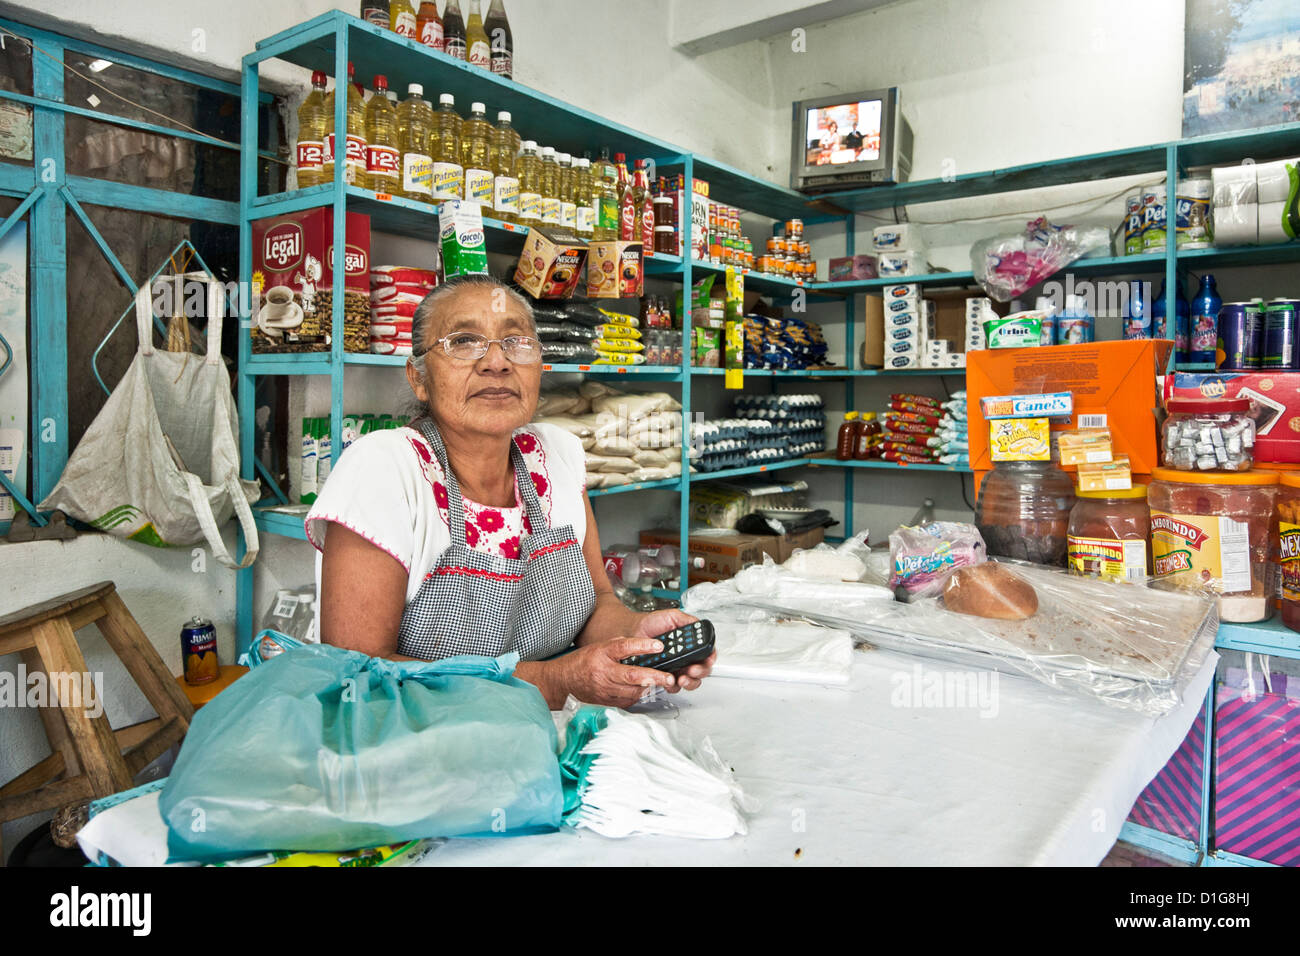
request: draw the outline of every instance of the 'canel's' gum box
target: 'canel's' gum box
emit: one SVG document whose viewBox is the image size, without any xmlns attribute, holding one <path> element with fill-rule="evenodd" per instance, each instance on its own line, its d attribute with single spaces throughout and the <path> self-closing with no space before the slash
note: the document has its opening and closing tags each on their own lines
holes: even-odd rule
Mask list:
<svg viewBox="0 0 1300 956">
<path fill-rule="evenodd" d="M 1073 411 L 1072 397 L 1068 391 L 1046 394 L 993 396 L 980 399 L 980 405 L 984 418 L 988 420 L 1024 418 L 1058 418 L 1071 415 Z"/>
<path fill-rule="evenodd" d="M 1262 371 L 1258 372 L 1178 372 L 1165 378 L 1165 398 L 1245 398 L 1253 400 L 1258 407 L 1255 444 L 1253 450 L 1255 463 L 1300 464 L 1300 371 Z"/>
</svg>

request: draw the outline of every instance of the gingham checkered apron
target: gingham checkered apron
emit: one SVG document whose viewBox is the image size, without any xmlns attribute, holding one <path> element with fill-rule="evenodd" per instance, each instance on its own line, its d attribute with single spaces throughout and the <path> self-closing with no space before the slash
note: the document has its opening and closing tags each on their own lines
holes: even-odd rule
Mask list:
<svg viewBox="0 0 1300 956">
<path fill-rule="evenodd" d="M 438 457 L 447 484 L 449 529 L 452 541 L 435 568 L 429 571 L 416 597 L 406 605 L 399 629 L 398 653 L 431 661 L 459 654 L 496 656 L 513 651 L 525 660 L 543 659 L 568 647 L 584 626 L 595 605 L 594 586 L 573 526 L 549 528 L 532 480 L 518 447 L 511 442 L 511 460 L 532 534 L 521 537 L 519 559 L 471 550 L 466 541 L 463 499 L 438 430 L 427 418 L 417 424 Z"/>
</svg>

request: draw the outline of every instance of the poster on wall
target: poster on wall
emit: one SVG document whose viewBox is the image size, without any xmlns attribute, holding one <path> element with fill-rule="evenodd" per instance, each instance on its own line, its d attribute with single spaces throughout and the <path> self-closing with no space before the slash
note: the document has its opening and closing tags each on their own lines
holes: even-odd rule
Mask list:
<svg viewBox="0 0 1300 956">
<path fill-rule="evenodd" d="M 1186 0 L 1183 114 L 1183 137 L 1263 127 L 1300 120 L 1300 4 L 1293 0 Z"/>
<path fill-rule="evenodd" d="M 7 366 L 0 374 L 0 469 L 22 494 L 27 495 L 26 441 L 28 428 L 27 333 L 27 224 L 19 221 L 0 242 L 0 337 L 0 367 Z M 0 484 L 0 524 L 11 522 L 14 515 L 14 501 Z"/>
</svg>

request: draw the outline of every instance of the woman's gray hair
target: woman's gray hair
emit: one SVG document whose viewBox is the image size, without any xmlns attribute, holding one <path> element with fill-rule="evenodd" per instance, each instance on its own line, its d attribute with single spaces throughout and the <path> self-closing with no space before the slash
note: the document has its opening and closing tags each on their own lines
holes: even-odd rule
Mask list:
<svg viewBox="0 0 1300 956">
<path fill-rule="evenodd" d="M 413 349 L 410 363 L 415 365 L 422 378 L 425 368 L 420 360 L 434 344 L 427 338 L 437 326 L 437 319 L 447 300 L 461 290 L 468 288 L 485 288 L 500 291 L 504 298 L 519 306 L 525 314 L 531 330 L 535 334 L 536 322 L 532 306 L 526 297 L 503 281 L 486 274 L 469 274 L 456 276 L 437 287 L 424 298 L 416 308 L 412 317 L 412 339 Z"/>
</svg>

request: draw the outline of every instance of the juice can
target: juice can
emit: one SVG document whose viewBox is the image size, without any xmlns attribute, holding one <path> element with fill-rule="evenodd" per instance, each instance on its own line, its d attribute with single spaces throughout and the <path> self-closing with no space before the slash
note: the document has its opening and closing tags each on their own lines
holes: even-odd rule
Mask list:
<svg viewBox="0 0 1300 956">
<path fill-rule="evenodd" d="M 185 682 L 192 685 L 204 684 L 216 679 L 219 673 L 219 667 L 215 629 L 211 621 L 195 616 L 182 627 L 180 637 Z"/>
<path fill-rule="evenodd" d="M 1227 370 L 1260 369 L 1263 347 L 1264 323 L 1262 310 L 1257 302 L 1224 303 L 1217 320 L 1216 367 Z"/>
<path fill-rule="evenodd" d="M 1294 366 L 1297 343 L 1297 330 L 1296 325 L 1297 315 L 1295 303 L 1275 299 L 1264 307 L 1265 323 L 1265 346 L 1261 368 L 1270 369 L 1286 369 Z"/>
</svg>

